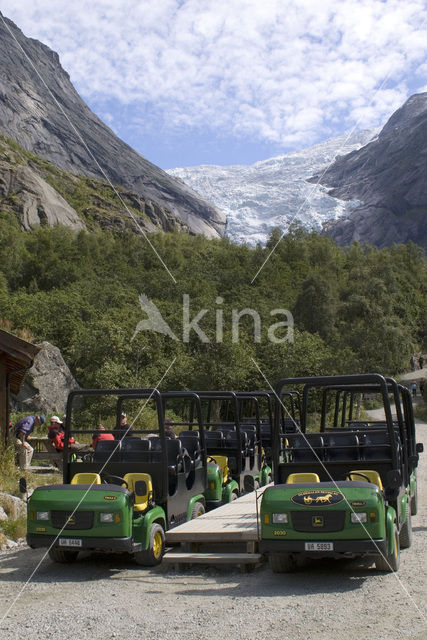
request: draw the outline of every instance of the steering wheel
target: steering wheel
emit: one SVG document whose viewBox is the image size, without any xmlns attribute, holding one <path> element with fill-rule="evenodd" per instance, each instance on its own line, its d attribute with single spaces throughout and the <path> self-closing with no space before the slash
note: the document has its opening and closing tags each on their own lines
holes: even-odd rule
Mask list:
<svg viewBox="0 0 427 640">
<path fill-rule="evenodd" d="M 207 462 L 213 462 L 214 464 L 218 464 L 215 458 L 211 456 L 207 456 Z"/>
<path fill-rule="evenodd" d="M 370 483 L 372 483 L 370 478 L 366 475 L 360 472 L 350 472 L 352 473 L 348 475 L 347 474 L 347 479 L 351 480 L 350 479 L 350 475 L 352 476 L 355 475 L 361 477 L 365 480 Z"/>
<path fill-rule="evenodd" d="M 109 480 L 117 480 L 121 483 L 119 484 L 125 484 L 125 485 L 128 490 L 129 486 L 128 483 L 122 477 L 113 475 L 107 475 L 105 476 L 104 477 L 104 482 L 108 483 Z"/>
</svg>

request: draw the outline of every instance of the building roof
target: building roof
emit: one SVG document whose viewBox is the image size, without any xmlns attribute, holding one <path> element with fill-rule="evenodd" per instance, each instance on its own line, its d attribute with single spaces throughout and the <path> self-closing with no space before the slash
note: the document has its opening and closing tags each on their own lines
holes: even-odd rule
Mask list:
<svg viewBox="0 0 427 640">
<path fill-rule="evenodd" d="M 17 394 L 27 371 L 32 365 L 35 357 L 40 349 L 36 346 L 4 330 L 0 329 L 0 359 L 3 355 L 6 365 L 6 373 L 9 374 L 10 389 L 12 393 Z"/>
</svg>

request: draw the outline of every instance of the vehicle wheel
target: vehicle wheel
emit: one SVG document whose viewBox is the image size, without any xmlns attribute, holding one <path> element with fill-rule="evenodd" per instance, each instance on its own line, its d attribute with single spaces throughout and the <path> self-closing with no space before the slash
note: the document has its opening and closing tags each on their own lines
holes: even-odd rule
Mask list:
<svg viewBox="0 0 427 640">
<path fill-rule="evenodd" d="M 393 531 L 394 541 L 393 552 L 384 556 L 381 555 L 376 557 L 375 563 L 377 571 L 392 572 L 397 572 L 399 568 L 400 558 L 400 548 L 399 537 L 396 524 L 394 527 L 394 533 Z"/>
<path fill-rule="evenodd" d="M 202 503 L 197 501 L 194 504 L 192 511 L 191 519 L 194 519 L 204 514 L 205 512 L 205 507 Z"/>
<path fill-rule="evenodd" d="M 415 491 L 412 497 L 411 496 L 410 505 L 411 515 L 416 515 L 418 510 L 418 503 L 417 488 L 417 484 L 415 484 Z"/>
<path fill-rule="evenodd" d="M 271 569 L 274 573 L 289 573 L 294 571 L 296 567 L 296 563 L 295 559 L 292 555 L 288 554 L 270 554 L 269 557 L 269 565 Z"/>
<path fill-rule="evenodd" d="M 412 527 L 410 506 L 408 502 L 407 509 L 407 515 L 405 523 L 403 524 L 399 535 L 400 547 L 401 549 L 405 549 L 410 547 L 412 543 Z"/>
<path fill-rule="evenodd" d="M 237 500 L 238 496 L 237 492 L 233 491 L 235 492 L 232 492 L 231 497 L 231 501 L 233 501 Z"/>
<path fill-rule="evenodd" d="M 165 536 L 164 531 L 161 525 L 154 523 L 151 527 L 149 544 L 148 549 L 137 552 L 134 555 L 134 560 L 138 565 L 147 566 L 154 566 L 160 564 L 165 551 Z"/>
<path fill-rule="evenodd" d="M 56 547 L 52 547 L 48 552 L 50 558 L 53 562 L 65 564 L 74 562 L 77 558 L 78 555 L 78 551 L 74 551 L 66 550 Z"/>
</svg>

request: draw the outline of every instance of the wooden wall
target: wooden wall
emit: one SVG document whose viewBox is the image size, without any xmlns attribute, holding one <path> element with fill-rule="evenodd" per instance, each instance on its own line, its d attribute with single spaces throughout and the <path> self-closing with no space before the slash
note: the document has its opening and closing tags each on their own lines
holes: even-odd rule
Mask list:
<svg viewBox="0 0 427 640">
<path fill-rule="evenodd" d="M 0 451 L 7 444 L 8 426 L 7 422 L 8 412 L 8 398 L 6 381 L 7 383 L 6 366 L 6 355 L 0 352 Z"/>
</svg>

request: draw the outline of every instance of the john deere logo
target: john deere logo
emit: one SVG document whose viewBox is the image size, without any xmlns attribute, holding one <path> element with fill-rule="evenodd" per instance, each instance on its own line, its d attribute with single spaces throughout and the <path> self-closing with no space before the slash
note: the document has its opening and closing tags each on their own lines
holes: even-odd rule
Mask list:
<svg viewBox="0 0 427 640">
<path fill-rule="evenodd" d="M 337 491 L 315 490 L 311 490 L 309 491 L 303 491 L 292 496 L 291 500 L 296 504 L 306 506 L 311 506 L 318 507 L 319 505 L 328 506 L 336 504 L 344 500 L 344 495 Z"/>
<path fill-rule="evenodd" d="M 315 527 L 323 527 L 324 525 L 324 518 L 321 516 L 314 516 L 312 519 L 312 526 Z"/>
<path fill-rule="evenodd" d="M 66 523 L 67 525 L 71 525 L 75 524 L 75 520 L 73 516 L 69 516 Z"/>
<path fill-rule="evenodd" d="M 116 500 L 117 498 L 117 496 L 110 496 L 107 495 L 103 497 L 105 498 L 103 499 L 108 500 Z"/>
</svg>

